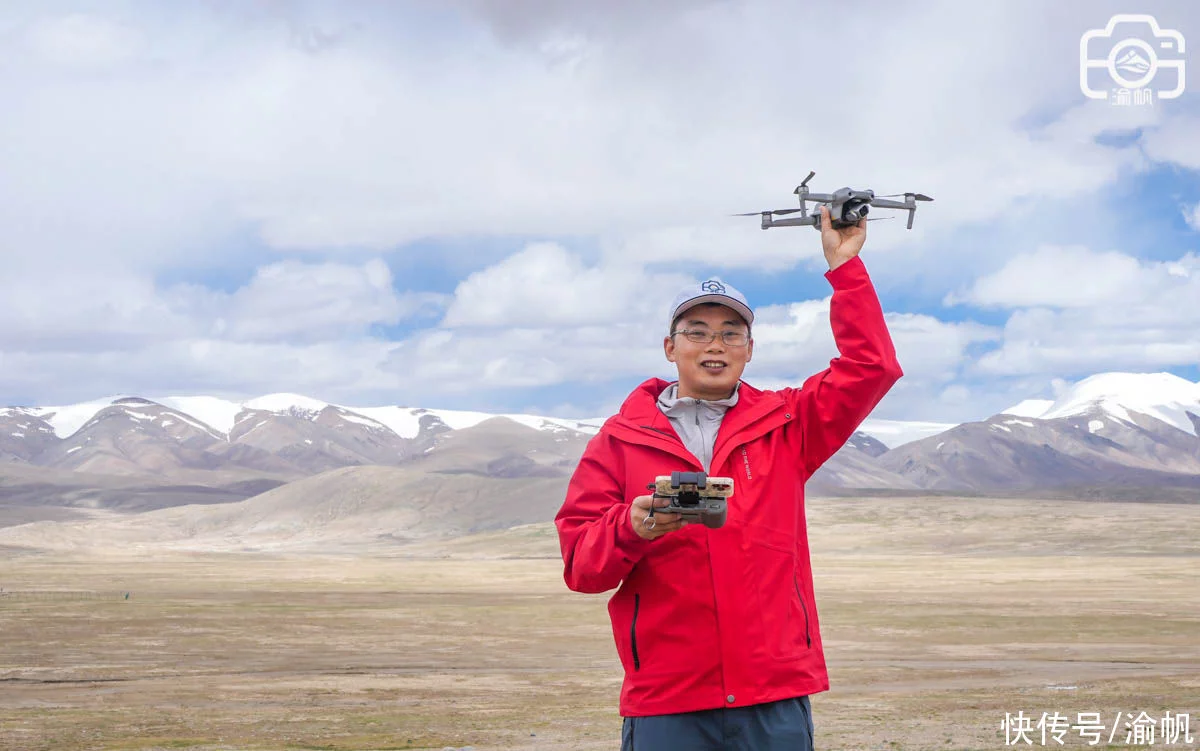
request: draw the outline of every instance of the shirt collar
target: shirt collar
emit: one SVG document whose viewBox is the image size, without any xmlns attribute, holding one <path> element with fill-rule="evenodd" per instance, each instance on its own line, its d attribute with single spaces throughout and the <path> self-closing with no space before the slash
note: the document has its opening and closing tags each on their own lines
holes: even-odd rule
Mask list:
<svg viewBox="0 0 1200 751">
<path fill-rule="evenodd" d="M 730 397 L 718 400 L 705 400 L 689 397 L 679 398 L 678 393 L 678 382 L 671 383 L 660 395 L 658 399 L 658 406 L 663 413 L 669 415 L 680 412 L 692 405 L 697 405 L 716 411 L 723 412 L 738 403 L 740 380 L 736 385 Z"/>
</svg>

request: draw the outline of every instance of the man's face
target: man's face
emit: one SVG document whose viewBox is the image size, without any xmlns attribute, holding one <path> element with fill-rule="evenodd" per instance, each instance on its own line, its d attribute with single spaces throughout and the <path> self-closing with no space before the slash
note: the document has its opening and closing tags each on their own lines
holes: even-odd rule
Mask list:
<svg viewBox="0 0 1200 751">
<path fill-rule="evenodd" d="M 664 349 L 667 360 L 676 364 L 679 378 L 678 396 L 709 400 L 724 399 L 731 395 L 752 355 L 753 342 L 748 339 L 748 327 L 744 320 L 732 309 L 721 305 L 710 303 L 696 306 L 685 312 L 675 325 L 674 331 L 698 331 L 718 334 L 710 343 L 698 343 L 691 341 L 682 332 L 664 339 Z M 737 332 L 747 339 L 745 346 L 733 346 L 725 344 L 721 336 L 721 332 Z"/>
</svg>

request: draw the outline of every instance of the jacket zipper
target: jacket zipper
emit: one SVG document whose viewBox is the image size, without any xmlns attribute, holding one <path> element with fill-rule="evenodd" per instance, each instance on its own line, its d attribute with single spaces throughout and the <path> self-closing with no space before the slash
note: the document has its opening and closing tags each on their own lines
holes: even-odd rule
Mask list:
<svg viewBox="0 0 1200 751">
<path fill-rule="evenodd" d="M 635 671 L 640 669 L 640 663 L 637 646 L 637 640 L 636 627 L 640 603 L 640 594 L 635 594 L 635 601 L 633 617 L 630 630 L 632 655 Z"/>
<path fill-rule="evenodd" d="M 812 647 L 809 621 L 809 617 L 805 601 L 801 593 L 798 585 L 798 581 L 794 573 L 793 575 L 793 583 L 804 614 L 805 623 L 806 641 L 808 649 Z M 636 603 L 635 605 L 635 619 L 636 617 Z"/>
<path fill-rule="evenodd" d="M 670 438 L 676 438 L 673 434 L 651 426 L 647 425 L 639 425 L 640 428 L 646 429 Z"/>
</svg>

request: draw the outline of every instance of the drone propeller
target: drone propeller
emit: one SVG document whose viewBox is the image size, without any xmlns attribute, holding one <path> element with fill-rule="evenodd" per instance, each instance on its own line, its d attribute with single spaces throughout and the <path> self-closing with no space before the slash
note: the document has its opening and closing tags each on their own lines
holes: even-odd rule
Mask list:
<svg viewBox="0 0 1200 751">
<path fill-rule="evenodd" d="M 794 213 L 801 211 L 801 208 L 791 208 L 787 209 L 777 210 L 734 214 L 730 216 L 759 216 L 764 214 L 783 215 Z"/>
<path fill-rule="evenodd" d="M 901 196 L 906 197 L 911 195 L 916 201 L 932 201 L 935 199 L 920 193 L 902 193 L 900 194 L 889 194 L 878 196 L 883 198 L 890 197 L 899 197 Z"/>
</svg>

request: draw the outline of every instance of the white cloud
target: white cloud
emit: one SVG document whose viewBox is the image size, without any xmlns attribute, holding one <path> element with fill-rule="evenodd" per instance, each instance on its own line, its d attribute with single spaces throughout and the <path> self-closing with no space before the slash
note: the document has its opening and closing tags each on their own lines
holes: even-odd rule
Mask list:
<svg viewBox="0 0 1200 751">
<path fill-rule="evenodd" d="M 1170 262 L 1146 262 L 1118 253 L 1099 253 L 1082 248 L 1049 249 L 1041 256 L 1021 256 L 991 276 L 979 281 L 966 299 L 975 303 L 1018 308 L 1005 323 L 1002 347 L 982 356 L 973 367 L 974 373 L 992 375 L 1057 374 L 1065 376 L 1126 369 L 1164 368 L 1194 365 L 1200 361 L 1200 310 L 1193 302 L 1200 299 L 1200 256 L 1190 253 Z"/>
<path fill-rule="evenodd" d="M 194 335 L 201 330 L 201 323 L 185 311 L 188 306 L 171 293 L 157 290 L 149 278 L 116 270 L 104 275 L 82 275 L 66 270 L 52 279 L 30 274 L 9 274 L 0 280 L 0 350 L 56 350 L 82 353 L 134 347 L 144 343 Z"/>
<path fill-rule="evenodd" d="M 973 367 L 975 373 L 985 375 L 1057 374 L 1071 376 L 1119 370 L 1135 371 L 1200 364 L 1200 314 L 1178 311 L 1184 298 L 1173 298 L 1155 305 L 1149 304 L 1132 307 L 1053 310 L 1037 308 L 1015 312 L 1006 323 L 1002 348 L 983 355 Z M 1192 295 L 1200 294 L 1193 285 Z"/>
<path fill-rule="evenodd" d="M 389 345 L 376 339 L 344 340 L 304 344 L 243 342 L 197 337 L 176 338 L 147 346 L 95 352 L 45 352 L 0 350 L 0 389 L 9 394 L 22 395 L 36 394 L 36 404 L 69 403 L 111 394 L 159 395 L 200 394 L 243 399 L 277 391 L 281 383 L 294 384 L 299 393 L 330 401 L 352 402 L 355 396 L 390 397 L 391 404 L 404 400 L 403 381 L 381 370 Z M 69 381 L 58 376 L 64 372 L 86 374 L 86 378 Z"/>
<path fill-rule="evenodd" d="M 1023 308 L 1041 306 L 1056 308 L 1106 308 L 1111 306 L 1143 304 L 1177 306 L 1176 300 L 1197 299 L 1190 294 L 1200 290 L 1200 260 L 1193 254 L 1188 254 L 1173 262 L 1144 261 L 1117 251 L 1097 252 L 1080 246 L 1062 247 L 1043 246 L 1037 252 L 1018 255 L 996 272 L 978 279 L 966 293 L 948 295 L 946 304 L 968 303 L 988 307 Z"/>
<path fill-rule="evenodd" d="M 367 5 L 306 11 L 290 7 L 282 17 L 211 14 L 162 28 L 146 15 L 116 20 L 47 17 L 29 28 L 73 28 L 71 49 L 126 49 L 96 40 L 129 34 L 158 39 L 154 57 L 139 56 L 126 76 L 60 78 L 36 59 L 17 59 L 0 83 L 10 103 L 0 137 L 25 144 L 25 156 L 4 165 L 0 193 L 13 210 L 1 219 L 22 229 L 11 250 L 57 244 L 76 257 L 89 244 L 149 263 L 214 230 L 252 221 L 272 245 L 285 249 L 392 248 L 411 239 L 448 233 L 597 234 L 632 253 L 693 254 L 731 264 L 784 263 L 789 240 L 757 233 L 753 218 L 716 223 L 731 212 L 788 206 L 793 185 L 811 168 L 821 189 L 852 183 L 885 192 L 920 190 L 936 196 L 914 233 L 992 218 L 1025 196 L 1091 193 L 1140 160 L 1136 147 L 1108 148 L 1090 140 L 1114 118 L 1153 116 L 1082 101 L 1074 69 L 1053 51 L 1074 49 L 1079 33 L 1072 25 L 1051 23 L 1044 6 L 928 4 L 897 15 L 863 12 L 852 27 L 841 24 L 837 10 L 771 4 L 680 4 L 579 14 L 550 13 L 544 18 L 467 3 L 497 38 L 481 36 L 470 15 L 443 18 L 432 41 L 398 45 L 390 35 L 413 35 L 414 24 Z M 838 75 L 828 86 L 788 86 L 797 47 L 810 59 L 839 59 Z M 1066 108 L 1062 123 L 1039 129 L 1018 125 L 1034 108 Z M 879 70 L 921 70 L 920 86 L 879 85 Z M 880 222 L 875 248 L 909 241 L 908 233 Z M 452 39 L 472 39 L 472 55 L 449 54 Z M 702 236 L 716 227 L 727 236 L 710 242 Z M 48 231 L 46 219 L 74 218 Z"/>
<path fill-rule="evenodd" d="M 792 188 L 812 168 L 815 190 L 852 186 L 931 193 L 910 233 L 899 220 L 871 223 L 869 251 L 928 280 L 945 268 L 994 270 L 950 300 L 1020 310 L 1005 329 L 1003 346 L 980 363 L 979 373 L 1030 373 L 1084 362 L 1108 368 L 1099 353 L 1170 360 L 1187 357 L 1195 322 L 1178 296 L 1195 293 L 1193 260 L 1157 265 L 1122 256 L 1052 248 L 1004 264 L 974 244 L 1005 213 L 1067 196 L 1092 196 L 1154 160 L 1198 168 L 1194 117 L 1184 99 L 1151 108 L 1119 108 L 1082 100 L 1074 60 L 1080 32 L 1104 21 L 1090 3 L 927 3 L 894 15 L 869 2 L 849 25 L 840 7 L 775 3 L 502 4 L 464 1 L 421 9 L 391 5 L 209 4 L 182 9 L 168 21 L 135 2 L 72 15 L 44 5 L 0 10 L 0 37 L 9 53 L 0 69 L 0 143 L 18 147 L 0 150 L 0 390 L 11 393 L 163 391 L 164 379 L 201 390 L 292 391 L 419 395 L 585 383 L 667 372 L 659 342 L 667 299 L 696 266 L 771 271 L 822 263 L 817 232 L 804 228 L 760 231 L 755 217 L 730 218 L 731 213 L 792 206 Z M 972 349 L 998 333 L 986 327 L 890 312 L 905 375 L 888 404 L 916 411 L 985 397 L 987 383 L 955 384 Z M 343 250 L 427 253 L 423 239 L 460 243 L 462 258 L 428 260 L 434 266 L 477 269 L 490 240 L 504 234 L 562 240 L 537 245 L 461 280 L 452 297 L 394 286 L 385 266 L 323 263 Z M 790 380 L 821 369 L 835 353 L 821 301 L 762 310 L 752 378 Z M 242 289 L 227 293 L 195 285 L 155 285 L 156 272 L 187 264 L 196 253 L 233 254 L 245 233 L 257 233 L 276 253 Z M 444 309 L 446 330 L 420 329 L 398 346 L 371 338 L 375 327 L 428 319 Z M 1098 134 L 1141 127 L 1141 139 L 1119 147 L 1098 145 Z M 836 60 L 829 76 L 795 72 L 805 60 Z M 1029 211 L 1028 237 L 1062 218 Z M 1190 5 L 1167 24 L 1182 29 L 1200 16 Z M 1106 319 L 1105 302 L 1119 302 L 1129 326 Z M 583 261 L 574 248 L 597 248 L 599 257 Z"/>
<path fill-rule="evenodd" d="M 26 38 L 32 52 L 41 59 L 52 64 L 80 68 L 104 68 L 129 61 L 141 53 L 144 41 L 138 32 L 120 23 L 94 15 L 72 14 L 63 17 L 42 19 L 32 25 Z"/>
<path fill-rule="evenodd" d="M 904 376 L 879 406 L 875 416 L 911 419 L 922 417 L 922 412 L 914 409 L 914 404 L 926 409 L 939 392 L 961 375 L 970 359 L 969 349 L 975 344 L 1000 339 L 1000 331 L 971 322 L 944 322 L 927 315 L 888 313 L 885 318 Z M 772 307 L 756 312 L 755 355 L 746 372 L 747 380 L 760 387 L 799 386 L 811 375 L 827 368 L 838 353 L 833 337 L 829 314 L 830 298 Z M 952 409 L 938 408 L 938 415 L 968 415 L 961 405 L 951 405 Z"/>
<path fill-rule="evenodd" d="M 1200 131 L 1200 115 L 1180 115 L 1167 121 L 1159 128 L 1147 131 L 1141 138 L 1148 156 L 1157 161 L 1174 164 L 1194 170 L 1200 170 L 1200 140 L 1194 135 Z"/>
<path fill-rule="evenodd" d="M 1145 272 L 1137 259 L 1119 252 L 1095 252 L 1083 247 L 1057 247 L 1043 246 L 1034 252 L 1018 255 L 993 274 L 977 279 L 971 288 L 964 293 L 948 295 L 944 302 L 949 305 L 965 303 L 989 307 L 1023 307 L 1043 305 L 1058 307 L 1088 307 L 1106 303 L 1117 303 L 1140 298 L 1143 293 L 1141 287 L 1150 281 L 1143 274 L 1154 275 L 1153 271 Z"/>
<path fill-rule="evenodd" d="M 648 274 L 639 265 L 631 263 L 588 266 L 576 255 L 553 243 L 535 243 L 497 264 L 470 275 L 459 284 L 443 322 L 445 326 L 523 327 L 558 328 L 628 323 L 647 325 L 658 319 L 665 332 L 670 302 L 681 287 L 694 280 L 683 274 Z"/>
<path fill-rule="evenodd" d="M 442 296 L 419 292 L 397 295 L 389 269 L 381 260 L 375 259 L 361 266 L 329 263 L 307 264 L 291 261 L 277 263 L 258 269 L 254 279 L 226 300 L 215 301 L 222 311 L 215 326 L 217 334 L 226 333 L 233 340 L 277 341 L 281 340 L 323 341 L 348 336 L 363 336 L 372 324 L 393 325 L 420 312 L 436 312 L 444 300 Z"/>
<path fill-rule="evenodd" d="M 706 217 L 697 217 L 694 225 L 666 227 L 632 233 L 618 238 L 610 238 L 604 245 L 605 258 L 612 264 L 648 263 L 670 267 L 703 265 L 718 268 L 752 268 L 763 271 L 777 271 L 791 269 L 804 260 L 815 267 L 824 264 L 819 233 L 812 227 L 775 228 L 762 232 L 759 217 L 734 217 L 718 223 Z M 871 231 L 871 248 L 873 253 L 879 245 Z"/>
<path fill-rule="evenodd" d="M 1189 227 L 1198 232 L 1200 232 L 1200 203 L 1198 203 L 1189 209 L 1184 211 L 1184 217 Z"/>
<path fill-rule="evenodd" d="M 212 338 L 238 342 L 315 342 L 366 337 L 373 325 L 391 325 L 413 316 L 437 314 L 445 302 L 442 296 L 424 292 L 396 293 L 388 267 L 377 258 L 360 266 L 333 263 L 311 264 L 289 261 L 261 267 L 246 285 L 228 294 L 190 283 L 159 287 L 148 276 L 116 271 L 101 275 L 61 274 L 49 288 L 44 278 L 10 275 L 0 282 L 0 349 L 15 351 L 133 351 L 145 346 Z"/>
</svg>

